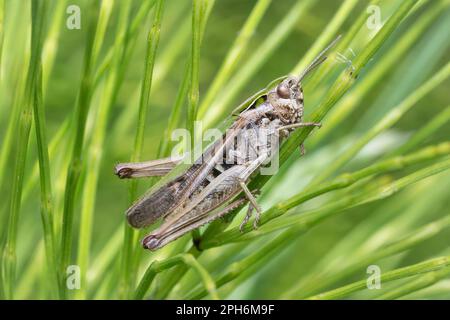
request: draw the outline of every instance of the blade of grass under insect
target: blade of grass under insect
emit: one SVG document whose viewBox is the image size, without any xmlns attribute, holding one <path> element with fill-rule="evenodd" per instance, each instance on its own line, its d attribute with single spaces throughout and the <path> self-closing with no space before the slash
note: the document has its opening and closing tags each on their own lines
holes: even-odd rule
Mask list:
<svg viewBox="0 0 450 320">
<path fill-rule="evenodd" d="M 408 111 L 430 92 L 446 79 L 450 76 L 450 63 L 447 63 L 438 73 L 414 91 L 399 104 L 395 107 L 370 129 L 355 143 L 322 171 L 319 175 L 315 177 L 311 184 L 319 183 L 337 171 L 346 163 L 351 159 L 371 140 L 382 132 L 391 127 Z"/>
<path fill-rule="evenodd" d="M 202 118 L 215 98 L 235 70 L 242 57 L 243 53 L 247 50 L 250 40 L 270 4 L 272 0 L 258 0 L 239 33 L 228 52 L 224 60 L 208 90 L 199 107 L 198 114 L 199 118 Z"/>
<path fill-rule="evenodd" d="M 45 3 L 34 0 L 31 5 L 32 26 L 31 33 L 31 54 L 23 99 L 23 104 L 19 120 L 19 130 L 17 138 L 17 149 L 14 170 L 14 176 L 12 184 L 12 192 L 10 206 L 10 214 L 8 224 L 8 230 L 3 259 L 3 275 L 4 293 L 7 298 L 12 299 L 14 296 L 14 287 L 16 276 L 15 272 L 16 264 L 16 248 L 18 224 L 21 202 L 22 189 L 27 153 L 30 132 L 32 120 L 32 109 L 34 89 L 35 84 L 38 74 L 38 70 L 42 46 L 42 36 L 44 32 L 45 24 Z"/>
<path fill-rule="evenodd" d="M 37 142 L 37 146 L 39 163 L 40 183 L 41 205 L 41 216 L 43 227 L 46 259 L 49 273 L 48 279 L 51 286 L 51 290 L 53 294 L 60 295 L 58 281 L 58 268 L 57 268 L 54 231 L 53 222 L 53 201 L 49 158 L 45 116 L 45 112 L 43 103 L 42 78 L 42 70 L 41 67 L 38 73 L 38 78 L 35 83 L 34 94 L 35 96 L 33 105 L 34 109 L 34 118 Z M 40 59 L 36 62 L 40 68 L 41 62 Z"/>
<path fill-rule="evenodd" d="M 137 288 L 133 299 L 143 299 L 151 284 L 157 274 L 165 270 L 173 267 L 181 263 L 194 269 L 199 275 L 202 280 L 204 286 L 213 299 L 219 300 L 219 296 L 218 296 L 215 283 L 211 276 L 202 265 L 198 263 L 198 262 L 194 256 L 190 254 L 182 254 L 167 259 L 163 261 L 153 261 L 146 271 Z"/>
<path fill-rule="evenodd" d="M 88 112 L 92 95 L 93 75 L 93 71 L 104 36 L 105 28 L 107 24 L 103 19 L 109 19 L 108 10 L 109 12 L 111 3 L 107 1 L 102 2 L 101 10 L 99 10 L 99 2 L 93 1 L 88 11 L 86 45 L 82 77 L 75 113 L 75 126 L 74 141 L 67 173 L 64 201 L 63 218 L 61 236 L 61 247 L 60 266 L 61 280 L 70 262 L 72 251 L 72 240 L 73 224 L 75 205 L 75 196 L 82 169 L 82 157 L 85 131 Z M 66 295 L 65 282 L 60 284 L 64 298 Z"/>
<path fill-rule="evenodd" d="M 145 126 L 149 104 L 153 73 L 153 69 L 156 56 L 156 52 L 158 47 L 163 9 L 165 0 L 157 0 L 156 3 L 153 24 L 148 34 L 147 41 L 147 48 L 144 71 L 144 79 L 142 83 L 138 117 L 134 148 L 131 158 L 131 162 L 139 162 L 142 152 L 144 140 Z M 120 282 L 120 291 L 122 297 L 128 297 L 131 293 L 135 280 L 134 268 L 132 267 L 134 242 L 136 237 L 133 229 L 125 223 L 124 228 L 125 235 L 124 238 L 124 244 L 121 258 L 122 262 Z M 137 181 L 131 181 L 129 190 L 130 204 L 135 200 L 137 191 Z"/>
<path fill-rule="evenodd" d="M 317 145 L 330 134 L 333 129 L 343 122 L 347 115 L 351 114 L 354 109 L 361 105 L 365 97 L 382 78 L 389 71 L 398 63 L 412 46 L 416 43 L 418 39 L 442 12 L 445 7 L 449 5 L 443 1 L 439 1 L 432 8 L 423 14 L 389 51 L 389 55 L 384 55 L 374 67 L 365 74 L 365 75 L 352 91 L 347 94 L 333 109 L 327 117 L 327 124 L 313 136 L 309 140 L 309 144 L 313 147 Z"/>
<path fill-rule="evenodd" d="M 76 293 L 76 299 L 85 299 L 86 297 L 88 283 L 86 277 L 87 271 L 89 267 L 89 257 L 92 234 L 92 224 L 101 161 L 103 156 L 102 147 L 104 143 L 110 110 L 115 101 L 119 86 L 118 78 L 123 61 L 125 49 L 121 44 L 127 33 L 128 21 L 131 5 L 131 0 L 124 0 L 120 2 L 120 13 L 114 45 L 114 52 L 110 68 L 109 68 L 103 93 L 93 134 L 93 138 L 88 153 L 88 159 L 89 167 L 87 171 L 83 189 L 83 195 L 78 243 L 77 265 L 80 267 L 80 275 L 81 283 L 80 288 Z"/>
<path fill-rule="evenodd" d="M 396 157 L 381 161 L 358 171 L 351 173 L 344 173 L 333 180 L 329 182 L 325 182 L 304 192 L 301 192 L 284 201 L 280 202 L 263 213 L 260 222 L 261 227 L 270 221 L 281 216 L 291 209 L 307 201 L 323 194 L 348 187 L 370 176 L 383 174 L 392 171 L 401 169 L 450 154 L 450 142 L 446 142 L 435 146 L 431 146 L 419 151 L 403 157 Z M 253 234 L 253 237 L 261 233 L 263 228 L 255 231 L 249 223 L 241 230 L 237 227 L 233 228 L 222 233 L 213 238 L 204 240 L 201 245 L 202 249 L 218 246 L 235 241 L 241 241 L 245 239 L 247 233 Z"/>
<path fill-rule="evenodd" d="M 217 96 L 214 102 L 210 105 L 203 118 L 205 128 L 209 128 L 224 114 L 229 104 L 244 86 L 264 64 L 273 52 L 277 49 L 290 33 L 301 16 L 305 14 L 312 6 L 316 0 L 307 0 L 305 1 L 297 1 L 295 5 L 290 9 L 289 13 L 285 16 L 268 36 L 264 42 L 254 50 L 254 53 L 236 75 L 229 80 L 228 85 L 223 88 L 221 94 Z"/>
<path fill-rule="evenodd" d="M 450 265 L 450 257 L 441 257 L 432 259 L 412 265 L 382 273 L 379 280 L 384 283 L 385 282 L 406 278 L 416 275 L 438 270 L 442 270 Z M 367 280 L 364 279 L 339 288 L 310 297 L 307 299 L 314 300 L 323 300 L 340 299 L 349 295 L 350 294 L 366 288 L 367 284 Z"/>
</svg>

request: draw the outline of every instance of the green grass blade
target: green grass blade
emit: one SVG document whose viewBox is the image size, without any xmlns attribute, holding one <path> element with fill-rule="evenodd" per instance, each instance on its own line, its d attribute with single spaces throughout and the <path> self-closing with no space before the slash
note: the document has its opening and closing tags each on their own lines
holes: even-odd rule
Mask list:
<svg viewBox="0 0 450 320">
<path fill-rule="evenodd" d="M 211 276 L 201 264 L 197 261 L 193 255 L 189 254 L 181 254 L 167 259 L 163 261 L 153 261 L 147 269 L 136 290 L 134 297 L 136 299 L 143 299 L 150 286 L 154 279 L 157 274 L 165 270 L 173 267 L 181 263 L 194 269 L 198 273 L 201 278 L 205 288 L 212 298 L 218 300 L 219 298 L 217 292 L 215 283 Z"/>
<path fill-rule="evenodd" d="M 130 161 L 135 162 L 139 161 L 142 153 L 144 138 L 145 126 L 150 98 L 150 92 L 152 84 L 153 70 L 159 41 L 162 15 L 165 0 L 156 0 L 155 11 L 153 24 L 148 34 L 147 41 L 147 48 L 144 72 L 144 78 L 141 89 L 141 93 L 139 107 L 139 112 L 133 153 Z M 126 297 L 130 295 L 134 287 L 135 271 L 132 265 L 133 257 L 133 250 L 136 236 L 134 230 L 125 223 L 124 228 L 125 235 L 124 238 L 124 244 L 122 253 L 121 282 L 121 296 Z M 129 195 L 130 193 L 130 204 L 135 200 L 137 191 L 137 181 L 132 181 L 130 184 Z"/>
<path fill-rule="evenodd" d="M 389 300 L 398 299 L 407 295 L 413 293 L 417 291 L 431 286 L 441 280 L 450 276 L 450 268 L 447 267 L 440 270 L 431 272 L 421 275 L 405 284 L 395 288 L 384 294 L 377 297 L 377 299 L 384 300 Z"/>
<path fill-rule="evenodd" d="M 192 33 L 190 73 L 190 83 L 188 93 L 188 103 L 186 128 L 189 130 L 191 137 L 191 150 L 193 150 L 195 141 L 194 132 L 194 123 L 196 119 L 199 96 L 199 72 L 200 58 L 201 36 L 201 27 L 202 21 L 206 12 L 206 6 L 207 2 L 204 0 L 194 0 L 192 10 Z"/>
<path fill-rule="evenodd" d="M 436 258 L 405 267 L 386 272 L 381 274 L 380 280 L 382 283 L 391 281 L 410 277 L 415 275 L 443 269 L 450 265 L 450 257 L 439 257 L 441 258 Z M 363 289 L 367 287 L 367 280 L 362 280 L 333 290 L 310 297 L 309 299 L 316 300 L 320 300 L 341 299 L 350 294 Z"/>
<path fill-rule="evenodd" d="M 92 94 L 93 76 L 93 70 L 99 49 L 103 40 L 104 30 L 97 27 L 99 17 L 108 18 L 108 16 L 102 15 L 99 11 L 97 2 L 92 2 L 89 9 L 86 45 L 82 78 L 75 113 L 75 124 L 74 142 L 71 154 L 71 158 L 67 174 L 64 198 L 64 202 L 63 221 L 61 235 L 61 251 L 60 258 L 61 288 L 64 298 L 66 293 L 65 281 L 63 281 L 67 266 L 69 266 L 72 255 L 72 239 L 76 192 L 82 169 L 82 156 L 86 123 Z M 102 2 L 102 9 L 109 11 L 108 2 Z M 99 21 L 99 25 L 104 27 L 107 23 Z"/>
<path fill-rule="evenodd" d="M 14 177 L 12 185 L 12 192 L 10 206 L 10 212 L 7 237 L 3 258 L 3 275 L 4 293 L 7 298 L 14 298 L 14 286 L 16 278 L 16 248 L 19 216 L 21 203 L 22 190 L 29 138 L 32 121 L 32 114 L 35 84 L 39 73 L 40 58 L 42 47 L 42 38 L 45 26 L 45 3 L 34 0 L 32 3 L 32 24 L 31 49 L 31 55 L 23 99 L 23 108 L 20 113 L 19 124 L 19 130 L 17 140 L 17 148 L 14 171 Z"/>
<path fill-rule="evenodd" d="M 45 113 L 44 107 L 42 99 L 43 95 L 42 88 L 42 74 L 40 73 L 36 81 L 35 92 L 35 100 L 33 104 L 34 110 L 34 117 L 38 150 L 41 194 L 41 215 L 43 226 L 44 238 L 46 255 L 49 272 L 49 277 L 53 294 L 58 293 L 59 297 L 58 275 L 58 271 L 56 259 L 56 247 L 54 234 L 53 215 L 53 201 L 51 181 L 50 166 L 46 128 Z"/>
</svg>

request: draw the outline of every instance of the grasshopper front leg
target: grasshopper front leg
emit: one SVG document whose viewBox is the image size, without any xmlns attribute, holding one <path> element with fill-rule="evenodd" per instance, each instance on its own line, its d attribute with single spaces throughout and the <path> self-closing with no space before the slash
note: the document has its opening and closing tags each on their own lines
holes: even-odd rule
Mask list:
<svg viewBox="0 0 450 320">
<path fill-rule="evenodd" d="M 280 132 L 284 130 L 293 129 L 301 127 L 315 126 L 320 128 L 322 125 L 321 123 L 311 122 L 299 122 L 301 123 L 296 123 L 289 125 L 283 126 L 277 129 L 279 133 Z M 306 154 L 305 150 L 304 143 L 301 143 L 300 146 L 300 152 L 302 156 Z"/>
</svg>

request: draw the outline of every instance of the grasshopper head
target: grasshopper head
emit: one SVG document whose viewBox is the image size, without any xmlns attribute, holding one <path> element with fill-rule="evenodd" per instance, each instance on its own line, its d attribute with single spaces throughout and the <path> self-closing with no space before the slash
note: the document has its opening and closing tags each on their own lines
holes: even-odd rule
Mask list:
<svg viewBox="0 0 450 320">
<path fill-rule="evenodd" d="M 284 120 L 283 122 L 294 123 L 298 121 L 303 114 L 303 91 L 300 85 L 299 77 L 294 76 L 290 76 L 280 83 L 269 95 L 269 99 L 271 103 L 275 108 L 276 112 L 280 118 Z"/>
</svg>

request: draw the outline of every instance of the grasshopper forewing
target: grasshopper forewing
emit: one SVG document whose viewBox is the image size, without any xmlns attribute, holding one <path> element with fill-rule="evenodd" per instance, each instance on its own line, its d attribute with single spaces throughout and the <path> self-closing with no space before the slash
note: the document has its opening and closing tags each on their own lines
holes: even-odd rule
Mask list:
<svg viewBox="0 0 450 320">
<path fill-rule="evenodd" d="M 312 63 L 298 76 L 281 77 L 275 80 L 266 88 L 256 93 L 239 106 L 234 112 L 240 114 L 223 136 L 207 148 L 202 155 L 185 172 L 171 180 L 150 194 L 146 194 L 131 206 L 126 213 L 129 224 L 136 228 L 142 228 L 150 225 L 160 218 L 164 221 L 159 227 L 144 238 L 142 242 L 145 249 L 156 250 L 190 231 L 221 217 L 245 203 L 249 204 L 247 214 L 241 227 L 248 221 L 253 211 L 256 211 L 254 226 L 256 228 L 261 210 L 254 196 L 247 186 L 248 181 L 258 168 L 267 164 L 275 153 L 279 143 L 298 127 L 313 126 L 320 126 L 320 123 L 303 122 L 303 91 L 300 83 L 308 73 L 326 59 L 325 53 L 338 41 L 339 37 L 314 59 Z M 146 162 L 117 164 L 115 173 L 121 178 L 138 178 L 152 176 L 161 176 L 170 172 L 183 158 L 167 158 Z"/>
</svg>

